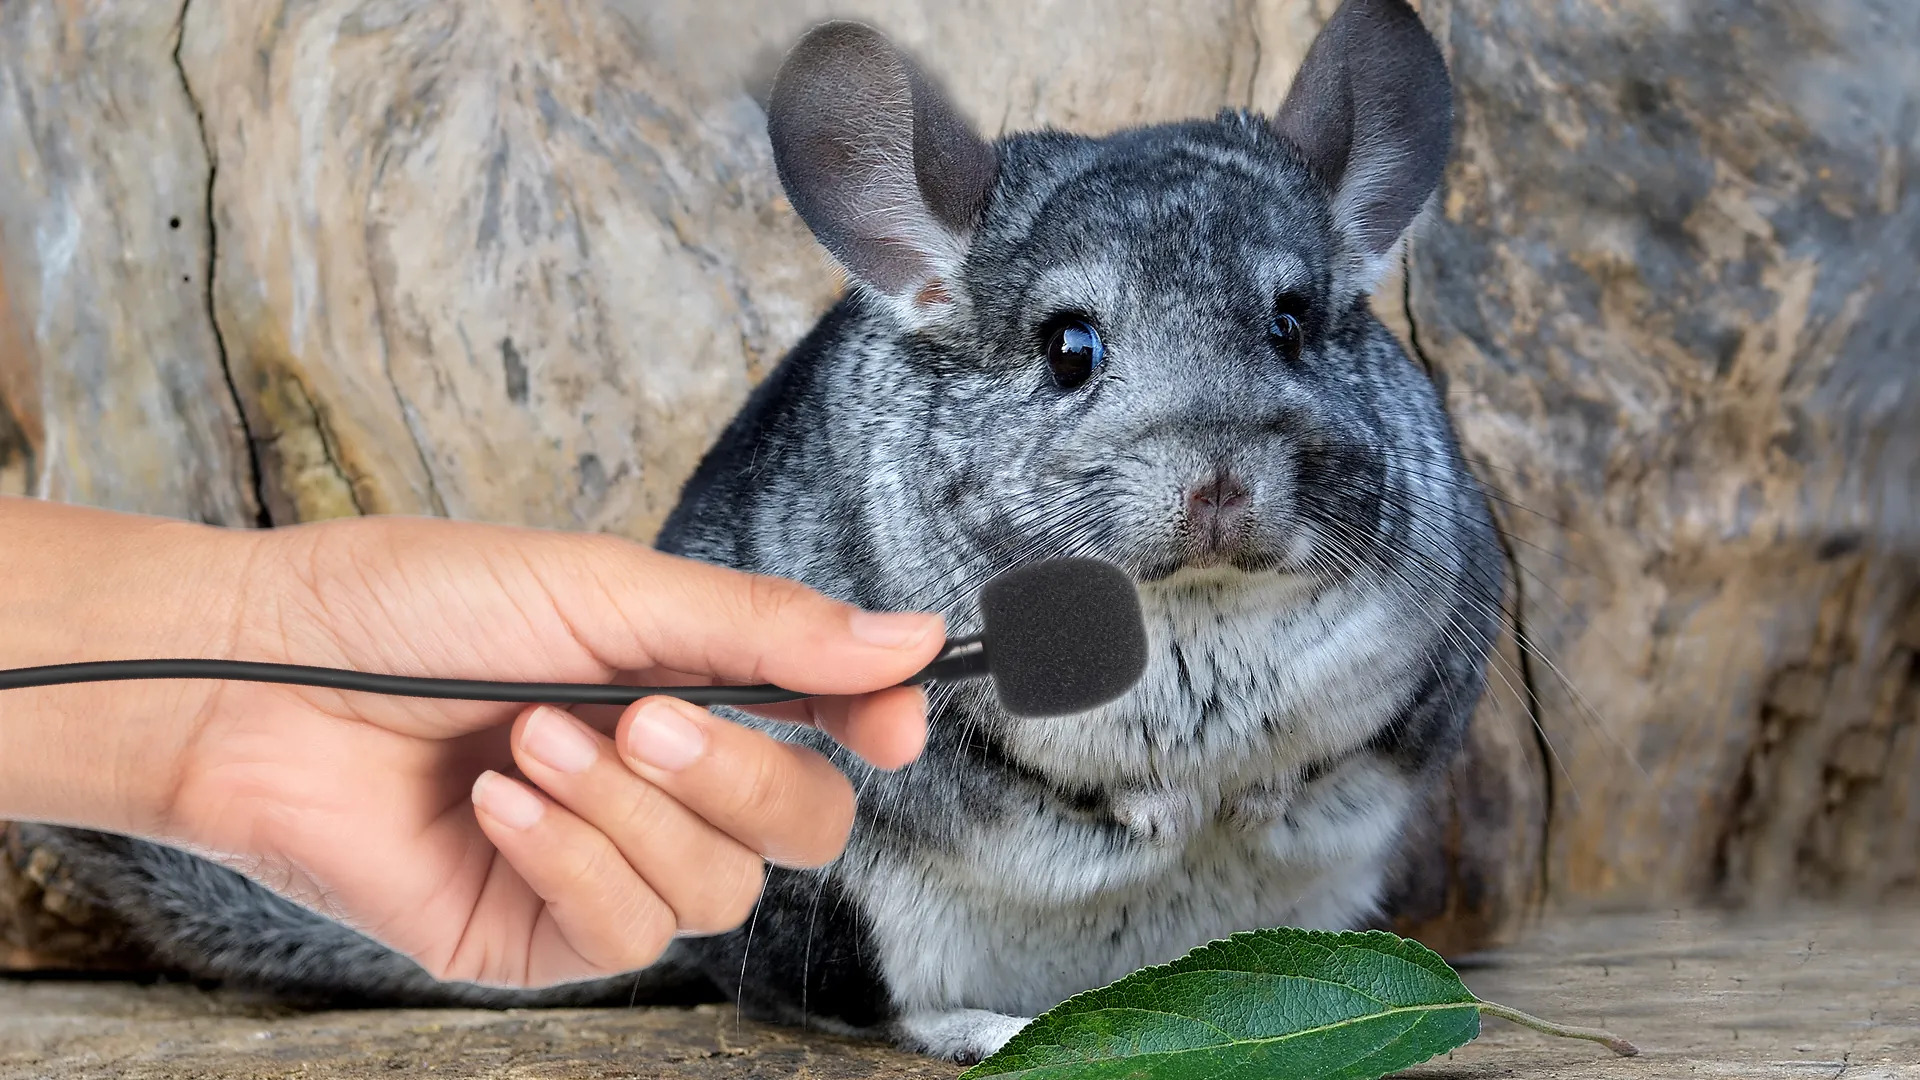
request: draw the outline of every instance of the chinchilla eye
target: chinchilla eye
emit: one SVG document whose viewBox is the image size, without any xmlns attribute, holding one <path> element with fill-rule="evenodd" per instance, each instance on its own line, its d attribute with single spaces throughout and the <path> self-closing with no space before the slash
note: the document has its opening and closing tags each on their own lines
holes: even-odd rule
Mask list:
<svg viewBox="0 0 1920 1080">
<path fill-rule="evenodd" d="M 1293 362 L 1299 359 L 1303 341 L 1303 331 L 1299 320 L 1291 313 L 1284 311 L 1277 311 L 1269 325 L 1268 332 L 1272 346 L 1279 357 L 1288 362 Z"/>
<path fill-rule="evenodd" d="M 1073 389 L 1085 383 L 1099 368 L 1104 360 L 1104 345 L 1097 330 L 1089 320 L 1078 316 L 1068 316 L 1053 321 L 1046 332 L 1045 347 L 1047 363 L 1056 382 L 1062 389 Z"/>
</svg>

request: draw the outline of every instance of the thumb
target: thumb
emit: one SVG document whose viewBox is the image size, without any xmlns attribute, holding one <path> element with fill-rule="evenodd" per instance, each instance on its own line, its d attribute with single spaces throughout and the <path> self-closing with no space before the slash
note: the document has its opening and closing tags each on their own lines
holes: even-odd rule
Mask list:
<svg viewBox="0 0 1920 1080">
<path fill-rule="evenodd" d="M 867 611 L 829 597 L 795 580 L 740 571 L 627 543 L 599 566 L 591 618 L 568 610 L 565 615 L 585 640 L 589 626 L 615 624 L 605 641 L 585 641 L 607 664 L 632 670 L 659 666 L 733 683 L 771 683 L 806 694 L 855 696 L 896 685 L 920 670 L 940 652 L 945 642 L 945 621 L 939 614 Z"/>
</svg>

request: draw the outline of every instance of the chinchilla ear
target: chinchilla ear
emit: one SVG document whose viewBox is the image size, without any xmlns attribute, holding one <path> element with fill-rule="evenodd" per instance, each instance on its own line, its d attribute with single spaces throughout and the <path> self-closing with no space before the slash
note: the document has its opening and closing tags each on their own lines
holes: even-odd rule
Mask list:
<svg viewBox="0 0 1920 1080">
<path fill-rule="evenodd" d="M 975 134 L 933 83 L 876 30 L 858 23 L 835 20 L 812 29 L 791 50 L 774 81 L 769 104 L 769 133 L 779 177 L 791 203 L 818 239 L 855 278 L 913 311 L 924 313 L 952 301 L 953 280 L 998 168 L 994 149 Z"/>
<path fill-rule="evenodd" d="M 1452 97 L 1448 74 L 1437 44 L 1406 0 L 1345 0 L 1312 43 L 1273 124 L 1299 149 L 1308 164 L 1330 188 L 1335 222 L 1362 265 L 1363 288 L 1370 288 L 1385 268 L 1388 254 L 1437 187 L 1449 154 L 1452 120 Z"/>
</svg>

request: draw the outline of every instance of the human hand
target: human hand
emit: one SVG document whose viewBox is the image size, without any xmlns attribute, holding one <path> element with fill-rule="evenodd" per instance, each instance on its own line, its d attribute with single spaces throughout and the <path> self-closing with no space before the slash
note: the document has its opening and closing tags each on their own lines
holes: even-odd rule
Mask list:
<svg viewBox="0 0 1920 1080">
<path fill-rule="evenodd" d="M 824 757 L 668 698 L 646 698 L 621 712 L 398 698 L 235 681 L 200 684 L 186 722 L 155 734 L 142 751 L 159 767 L 142 833 L 223 863 L 412 957 L 437 979 L 532 988 L 630 971 L 651 963 L 675 934 L 721 932 L 745 921 L 763 883 L 765 864 L 822 865 L 842 851 L 853 819 L 852 786 Z M 822 729 L 877 767 L 896 768 L 916 756 L 925 738 L 924 695 L 895 685 L 932 660 L 945 639 L 938 616 L 863 614 L 791 582 L 723 570 L 611 538 L 405 518 L 368 518 L 220 537 L 237 600 L 226 658 L 449 677 L 651 685 L 770 682 L 823 697 L 753 710 Z"/>
</svg>

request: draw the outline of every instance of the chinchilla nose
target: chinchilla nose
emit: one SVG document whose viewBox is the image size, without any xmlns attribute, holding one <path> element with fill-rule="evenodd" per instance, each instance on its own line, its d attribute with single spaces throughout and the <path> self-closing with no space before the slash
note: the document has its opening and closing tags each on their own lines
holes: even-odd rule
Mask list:
<svg viewBox="0 0 1920 1080">
<path fill-rule="evenodd" d="M 1226 465 L 1218 465 L 1210 476 L 1188 487 L 1186 494 L 1186 513 L 1196 546 L 1202 554 L 1219 554 L 1232 547 L 1238 539 L 1251 507 L 1251 494 L 1245 483 Z"/>
</svg>

